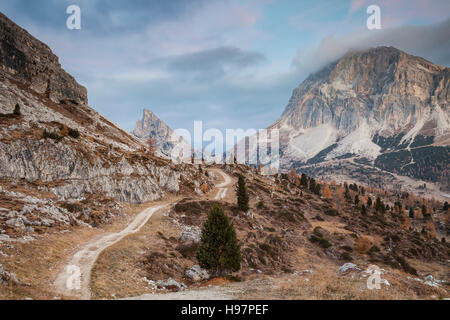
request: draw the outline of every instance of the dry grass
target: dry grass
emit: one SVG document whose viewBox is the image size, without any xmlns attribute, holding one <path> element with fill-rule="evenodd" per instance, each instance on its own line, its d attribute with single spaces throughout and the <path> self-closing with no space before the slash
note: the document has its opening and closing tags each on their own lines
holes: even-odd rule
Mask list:
<svg viewBox="0 0 450 320">
<path fill-rule="evenodd" d="M 241 285 L 245 288 L 237 298 L 240 299 L 269 299 L 306 300 L 388 300 L 433 299 L 441 299 L 449 296 L 443 289 L 435 288 L 407 278 L 407 274 L 394 270 L 389 270 L 388 274 L 383 274 L 382 278 L 387 280 L 392 286 L 381 285 L 381 289 L 377 290 L 371 290 L 367 289 L 366 278 L 361 278 L 359 273 L 340 276 L 337 273 L 337 267 L 332 265 L 325 267 L 326 263 L 318 265 L 314 268 L 314 274 L 306 273 L 302 275 L 287 275 L 271 279 L 270 283 L 262 286 L 260 282 L 255 285 L 248 283 Z"/>
<path fill-rule="evenodd" d="M 129 206 L 124 208 L 123 216 L 117 216 L 112 224 L 106 226 L 102 229 L 97 229 L 85 227 L 75 227 L 69 231 L 46 233 L 39 235 L 37 240 L 25 243 L 15 242 L 10 245 L 7 243 L 0 243 L 0 251 L 7 255 L 1 257 L 1 263 L 5 269 L 16 274 L 20 281 L 30 285 L 8 286 L 0 286 L 0 299 L 23 299 L 28 297 L 35 299 L 45 299 L 66 298 L 55 294 L 54 281 L 61 268 L 67 263 L 75 252 L 85 243 L 105 233 L 112 232 L 116 232 L 124 228 L 124 227 L 134 215 L 141 211 L 143 206 Z"/>
<path fill-rule="evenodd" d="M 140 264 L 139 258 L 148 252 L 164 252 L 168 251 L 166 247 L 164 239 L 179 236 L 179 230 L 175 230 L 163 216 L 164 210 L 160 210 L 152 216 L 145 226 L 137 233 L 129 235 L 114 245 L 106 249 L 100 254 L 92 271 L 90 284 L 92 297 L 94 299 L 111 299 L 135 296 L 151 292 L 151 289 L 143 279 L 147 275 Z M 181 264 L 184 260 L 175 252 L 166 252 L 169 254 L 172 253 L 172 258 Z M 172 201 L 177 198 L 152 203 L 152 205 L 160 203 L 166 203 Z M 140 210 L 144 209 L 145 207 L 140 208 Z"/>
</svg>

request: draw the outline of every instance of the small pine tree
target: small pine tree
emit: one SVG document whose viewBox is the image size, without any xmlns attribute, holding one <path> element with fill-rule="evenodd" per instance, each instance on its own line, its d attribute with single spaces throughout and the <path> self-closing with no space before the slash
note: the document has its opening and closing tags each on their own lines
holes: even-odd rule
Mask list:
<svg viewBox="0 0 450 320">
<path fill-rule="evenodd" d="M 363 204 L 361 208 L 361 213 L 362 215 L 366 215 L 367 213 L 367 211 L 365 205 Z"/>
<path fill-rule="evenodd" d="M 351 196 L 350 195 L 348 187 L 347 189 L 346 187 L 344 195 L 345 199 L 350 200 L 351 200 Z"/>
<path fill-rule="evenodd" d="M 357 196 L 356 194 L 354 201 L 355 205 L 358 205 L 360 201 L 359 198 L 358 194 Z"/>
<path fill-rule="evenodd" d="M 303 173 L 301 176 L 300 183 L 301 186 L 306 187 L 308 186 L 308 180 L 306 174 Z"/>
<path fill-rule="evenodd" d="M 443 211 L 447 211 L 450 207 L 449 203 L 446 201 L 443 206 Z"/>
<path fill-rule="evenodd" d="M 315 194 L 319 196 L 320 196 L 321 192 L 321 185 L 317 183 L 315 186 L 314 191 Z"/>
<path fill-rule="evenodd" d="M 15 108 L 13 112 L 14 115 L 21 115 L 21 111 L 20 106 L 21 105 L 17 104 L 16 103 Z"/>
<path fill-rule="evenodd" d="M 249 210 L 249 198 L 244 177 L 241 175 L 239 175 L 237 187 L 236 186 L 237 203 L 240 210 L 245 212 Z"/>
<path fill-rule="evenodd" d="M 375 210 L 378 212 L 380 212 L 385 213 L 386 209 L 386 208 L 383 202 L 382 202 L 380 197 L 378 196 L 376 200 L 375 206 Z"/>
<path fill-rule="evenodd" d="M 409 217 L 413 219 L 414 217 L 414 211 L 412 207 L 410 207 L 409 210 Z"/>
<path fill-rule="evenodd" d="M 328 199 L 332 198 L 332 196 L 331 191 L 328 185 L 326 183 L 323 190 L 323 197 Z"/>
<path fill-rule="evenodd" d="M 369 209 L 372 205 L 372 201 L 371 197 L 368 197 L 367 202 L 367 207 L 369 207 Z"/>
<path fill-rule="evenodd" d="M 206 221 L 203 226 L 200 246 L 197 252 L 197 258 L 201 267 L 209 270 L 212 274 L 220 276 L 224 275 L 228 273 L 237 271 L 240 269 L 242 257 L 241 258 L 240 247 L 238 243 L 235 230 L 229 219 L 222 209 L 219 205 L 214 205 L 210 210 Z"/>
<path fill-rule="evenodd" d="M 316 183 L 315 179 L 311 178 L 310 181 L 309 187 L 311 192 L 314 192 L 315 191 Z"/>
</svg>

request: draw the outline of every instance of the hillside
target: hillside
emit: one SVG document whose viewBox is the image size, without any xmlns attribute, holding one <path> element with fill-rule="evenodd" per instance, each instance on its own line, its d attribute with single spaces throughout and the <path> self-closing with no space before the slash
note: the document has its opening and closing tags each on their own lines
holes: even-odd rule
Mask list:
<svg viewBox="0 0 450 320">
<path fill-rule="evenodd" d="M 341 175 L 343 180 L 362 182 L 374 186 L 387 186 L 392 189 L 404 187 L 416 192 L 424 192 L 417 187 L 427 184 L 430 188 L 426 192 L 442 196 L 444 192 L 449 190 L 450 120 L 449 92 L 450 76 L 449 68 L 436 65 L 419 57 L 412 56 L 393 47 L 379 47 L 360 52 L 350 52 L 337 61 L 310 76 L 295 90 L 282 116 L 272 127 L 281 130 L 283 168 L 287 170 L 292 167 L 317 177 L 335 178 Z M 418 183 L 411 183 L 401 177 L 410 178 Z"/>
<path fill-rule="evenodd" d="M 174 166 L 169 162 L 149 154 L 142 142 L 103 117 L 87 105 L 87 91 L 61 68 L 57 58 L 46 45 L 34 38 L 3 15 L 0 15 L 0 124 L 0 226 L 2 238 L 34 237 L 36 233 L 46 233 L 50 227 L 66 228 L 72 225 L 87 223 L 96 226 L 108 221 L 120 211 L 121 203 L 139 203 L 159 199 L 165 195 L 185 190 L 182 180 L 192 182 L 190 167 Z M 13 113 L 17 107 L 19 112 Z"/>
<path fill-rule="evenodd" d="M 257 169 L 244 165 L 176 164 L 151 152 L 142 141 L 101 116 L 89 106 L 86 89 L 61 68 L 57 58 L 48 47 L 6 18 L 0 14 L 0 193 L 0 299 L 91 299 L 195 297 L 249 299 L 254 298 L 293 299 L 449 299 L 449 206 L 441 201 L 418 196 L 403 189 L 395 192 L 346 181 L 346 171 L 333 170 L 333 175 L 343 182 L 316 178 L 294 172 L 263 175 Z M 199 245 L 201 228 L 212 205 L 220 205 L 235 227 L 242 257 L 241 270 L 226 277 L 210 277 L 207 271 L 197 267 L 196 253 Z M 156 133 L 163 142 L 172 130 L 147 110 L 135 133 L 143 139 Z M 421 144 L 431 148 L 445 148 L 446 124 L 433 127 L 428 119 L 418 132 L 434 136 L 433 141 L 424 137 Z M 247 185 L 250 209 L 243 213 L 236 204 L 235 187 L 238 176 L 243 177 Z M 381 290 L 368 291 L 366 287 L 367 269 L 372 263 L 382 268 L 383 285 Z M 285 122 L 276 123 L 287 133 L 298 133 L 300 141 L 308 128 L 293 129 L 297 107 L 285 113 Z M 359 131 L 351 124 L 342 126 L 339 120 L 332 125 L 346 138 Z M 73 288 L 67 284 L 72 266 L 79 267 L 80 288 Z M 434 84 L 433 99 L 442 100 L 445 93 L 440 80 Z M 407 131 L 408 148 L 413 152 L 417 136 Z M 447 71 L 437 66 L 432 73 L 438 79 Z M 366 166 L 375 170 L 381 153 Z M 350 164 L 356 166 L 364 159 L 352 155 Z M 290 164 L 300 164 L 303 171 L 307 166 L 296 157 Z M 289 139 L 283 153 L 289 155 Z M 440 108 L 446 112 L 449 106 L 444 103 Z M 298 91 L 307 91 L 307 84 Z"/>
</svg>

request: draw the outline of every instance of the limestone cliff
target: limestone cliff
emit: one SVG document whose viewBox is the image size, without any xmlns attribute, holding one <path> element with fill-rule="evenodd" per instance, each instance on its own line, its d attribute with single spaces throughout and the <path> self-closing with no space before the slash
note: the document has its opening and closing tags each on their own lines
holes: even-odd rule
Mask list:
<svg viewBox="0 0 450 320">
<path fill-rule="evenodd" d="M 450 125 L 450 68 L 436 65 L 422 58 L 413 56 L 392 47 L 380 47 L 360 52 L 350 52 L 340 59 L 307 78 L 294 92 L 281 118 L 271 127 L 280 128 L 283 145 L 283 162 L 285 169 L 293 166 L 314 173 L 312 166 L 324 166 L 324 170 L 314 174 L 321 174 L 337 160 L 349 159 L 354 165 L 355 160 L 370 166 L 423 181 L 436 182 L 447 188 L 449 187 Z"/>
<path fill-rule="evenodd" d="M 97 225 L 120 213 L 121 202 L 138 203 L 158 199 L 171 192 L 179 192 L 188 181 L 190 185 L 199 186 L 206 177 L 197 177 L 198 171 L 183 165 L 174 166 L 170 161 L 148 155 L 142 142 L 106 119 L 88 106 L 86 90 L 61 68 L 56 57 L 48 47 L 0 14 L 0 236 L 5 233 L 11 236 L 30 234 L 37 230 L 57 225 L 84 223 Z"/>
</svg>

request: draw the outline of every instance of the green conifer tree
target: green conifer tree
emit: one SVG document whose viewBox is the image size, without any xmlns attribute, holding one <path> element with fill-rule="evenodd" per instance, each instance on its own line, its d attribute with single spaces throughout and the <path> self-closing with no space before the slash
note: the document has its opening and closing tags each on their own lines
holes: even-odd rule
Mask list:
<svg viewBox="0 0 450 320">
<path fill-rule="evenodd" d="M 245 180 L 243 176 L 239 175 L 237 187 L 236 186 L 237 203 L 240 210 L 246 212 L 249 210 L 249 197 L 247 191 Z"/>
<path fill-rule="evenodd" d="M 362 215 L 366 215 L 367 211 L 365 205 L 363 204 L 361 208 L 361 213 Z"/>
<path fill-rule="evenodd" d="M 220 276 L 237 271 L 240 269 L 242 257 L 241 258 L 240 247 L 238 243 L 235 230 L 229 219 L 222 209 L 219 205 L 214 205 L 209 211 L 207 220 L 203 226 L 200 246 L 197 252 L 197 258 L 201 267 L 209 270 L 212 274 Z"/>
</svg>

